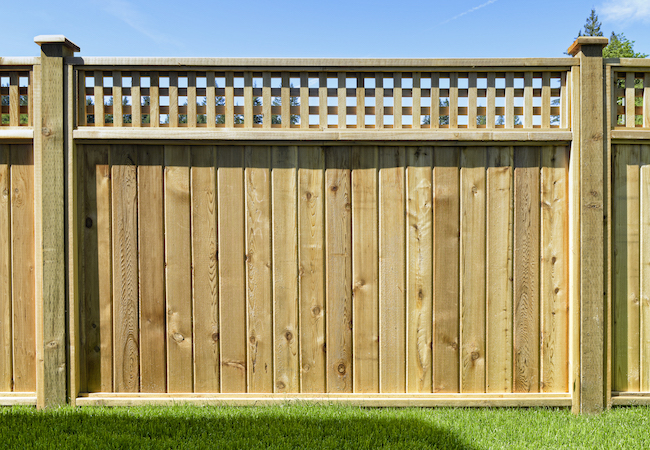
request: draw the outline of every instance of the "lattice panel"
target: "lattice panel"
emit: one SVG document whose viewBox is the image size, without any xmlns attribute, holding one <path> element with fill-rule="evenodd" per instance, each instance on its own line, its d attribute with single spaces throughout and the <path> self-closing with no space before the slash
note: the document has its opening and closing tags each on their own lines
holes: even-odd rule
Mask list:
<svg viewBox="0 0 650 450">
<path fill-rule="evenodd" d="M 145 72 L 105 71 L 81 71 L 80 126 L 149 127 L 171 127 L 317 129 L 395 129 L 486 128 L 490 129 L 539 128 L 560 128 L 567 113 L 566 72 L 291 72 L 149 71 Z"/>
<path fill-rule="evenodd" d="M 0 71 L 0 126 L 31 126 L 33 118 L 31 117 L 32 91 L 31 76 L 30 72 L 16 71 Z"/>
<path fill-rule="evenodd" d="M 639 127 L 650 128 L 650 72 L 616 72 L 614 75 L 614 103 L 612 108 L 613 112 L 613 126 L 629 128 Z"/>
</svg>

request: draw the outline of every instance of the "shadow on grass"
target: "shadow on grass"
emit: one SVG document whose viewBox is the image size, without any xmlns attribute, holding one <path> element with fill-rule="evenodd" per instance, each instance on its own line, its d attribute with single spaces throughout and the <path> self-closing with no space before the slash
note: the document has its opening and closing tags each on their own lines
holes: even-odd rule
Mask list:
<svg viewBox="0 0 650 450">
<path fill-rule="evenodd" d="M 400 411 L 345 408 L 291 407 L 287 408 L 202 408 L 174 407 L 170 408 L 102 408 L 64 409 L 42 412 L 28 409 L 0 410 L 0 448 L 205 448 L 329 448 L 333 449 L 418 448 L 472 449 L 453 432 Z"/>
</svg>

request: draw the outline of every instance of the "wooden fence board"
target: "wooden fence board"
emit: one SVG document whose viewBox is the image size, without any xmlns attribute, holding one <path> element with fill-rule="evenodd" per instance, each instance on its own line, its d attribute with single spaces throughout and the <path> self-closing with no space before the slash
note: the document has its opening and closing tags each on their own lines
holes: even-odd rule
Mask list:
<svg viewBox="0 0 650 450">
<path fill-rule="evenodd" d="M 433 242 L 432 187 L 433 147 L 410 147 L 407 151 L 406 183 L 407 201 L 406 205 L 407 229 L 407 306 L 407 392 L 432 392 L 432 290 L 433 286 L 432 259 Z"/>
<path fill-rule="evenodd" d="M 460 211 L 460 172 L 459 167 L 460 153 L 457 147 L 439 147 L 434 150 L 433 195 L 434 240 L 433 259 L 434 288 L 433 301 L 434 320 L 433 343 L 433 393 L 451 393 L 460 392 L 459 301 L 459 263 Z"/>
<path fill-rule="evenodd" d="M 568 392 L 568 263 L 567 251 L 568 237 L 567 197 L 568 193 L 568 155 L 565 147 L 543 147 L 541 154 L 541 177 L 540 181 L 541 193 L 541 217 L 540 236 L 541 242 L 540 275 L 541 328 L 540 387 L 541 392 Z"/>
<path fill-rule="evenodd" d="M 34 224 L 34 159 L 31 145 L 11 145 L 11 202 L 12 278 L 11 282 L 13 301 L 12 309 L 13 315 L 13 370 L 14 392 L 35 392 L 36 386 L 35 287 L 34 270 L 35 261 Z"/>
<path fill-rule="evenodd" d="M 640 356 L 640 390 L 646 392 L 650 391 L 650 145 L 646 144 L 641 147 L 640 188 L 640 242 L 641 246 L 640 253 L 641 271 L 640 275 L 641 279 L 640 294 L 641 305 L 640 320 L 641 339 Z M 650 90 L 649 85 L 644 84 L 646 91 Z M 646 84 L 649 80 L 650 76 L 646 74 Z"/>
<path fill-rule="evenodd" d="M 360 393 L 379 392 L 379 305 L 377 300 L 379 294 L 378 249 L 379 243 L 377 222 L 378 218 L 378 173 L 377 169 L 378 155 L 377 147 L 354 147 L 351 154 L 352 174 L 352 287 L 354 314 L 354 391 Z"/>
<path fill-rule="evenodd" d="M 246 255 L 247 281 L 246 285 L 248 312 L 248 382 L 249 392 L 273 392 L 273 325 L 271 265 L 272 261 L 271 238 L 271 213 L 270 148 L 266 146 L 246 146 L 245 151 L 246 209 Z"/>
<path fill-rule="evenodd" d="M 11 201 L 10 167 L 11 146 L 0 144 L 0 392 L 12 392 L 13 384 L 12 352 L 13 347 L 12 338 L 12 308 L 11 271 Z"/>
<path fill-rule="evenodd" d="M 140 291 L 140 351 L 141 391 L 146 392 L 167 392 L 166 337 L 165 272 L 163 198 L 163 165 L 164 155 L 162 146 L 140 146 L 138 150 L 137 186 L 138 192 L 138 243 Z"/>
<path fill-rule="evenodd" d="M 299 195 L 299 260 L 300 324 L 301 388 L 301 393 L 326 392 L 325 301 L 325 215 L 325 200 L 324 183 L 325 155 L 322 147 L 310 147 L 299 149 L 299 167 L 298 171 Z"/>
<path fill-rule="evenodd" d="M 513 338 L 514 354 L 514 392 L 539 392 L 539 241 L 539 148 L 521 147 L 515 152 L 514 187 L 514 300 L 513 308 L 514 320 Z"/>
<path fill-rule="evenodd" d="M 298 230 L 297 207 L 297 180 L 298 150 L 296 146 L 272 146 L 271 155 L 273 168 L 271 173 L 273 247 L 272 251 L 274 316 L 273 332 L 274 346 L 274 392 L 283 392 L 296 393 L 300 391 L 299 338 L 301 330 L 299 326 L 298 273 Z"/>
<path fill-rule="evenodd" d="M 382 147 L 379 151 L 379 286 L 380 334 L 380 393 L 400 393 L 406 391 L 406 329 L 405 268 L 406 258 L 405 225 L 405 147 Z"/>
<path fill-rule="evenodd" d="M 486 149 L 482 147 L 470 147 L 461 149 L 460 200 L 460 219 L 461 225 L 460 246 L 460 318 L 461 368 L 461 392 L 475 393 L 485 391 L 485 331 L 486 265 L 485 245 L 486 223 Z"/>
<path fill-rule="evenodd" d="M 345 147 L 332 147 L 326 149 L 325 193 L 326 211 L 325 217 L 326 257 L 326 306 L 327 392 L 352 392 L 352 329 L 351 268 L 352 264 L 351 245 L 351 202 L 349 149 Z"/>
<path fill-rule="evenodd" d="M 219 341 L 220 341 L 218 279 L 217 214 L 216 170 L 216 152 L 214 147 L 204 147 L 196 146 L 191 148 L 191 197 L 192 275 L 194 364 L 194 392 L 220 392 L 220 363 Z"/>
<path fill-rule="evenodd" d="M 218 242 L 220 317 L 221 392 L 230 393 L 247 392 L 246 372 L 247 360 L 246 299 L 244 258 L 245 250 L 245 210 L 243 166 L 243 148 L 237 146 L 220 148 L 217 153 L 218 181 L 217 193 L 218 201 Z"/>
<path fill-rule="evenodd" d="M 136 168 L 137 154 L 133 146 L 112 146 L 111 151 L 112 208 L 113 254 L 113 288 L 114 300 L 113 304 L 114 368 L 114 392 L 138 392 L 140 387 L 139 354 L 138 279 L 137 204 Z"/>
<path fill-rule="evenodd" d="M 513 168 L 513 147 L 489 147 L 487 151 L 488 163 L 486 185 L 487 202 L 486 211 L 486 311 L 487 315 L 486 332 L 486 393 L 504 392 L 512 392 L 512 309 L 513 287 L 512 277 L 513 215 Z"/>
<path fill-rule="evenodd" d="M 167 327 L 167 392 L 193 392 L 192 297 L 191 270 L 190 200 L 190 146 L 165 146 L 164 202 L 165 240 L 165 263 Z"/>
</svg>

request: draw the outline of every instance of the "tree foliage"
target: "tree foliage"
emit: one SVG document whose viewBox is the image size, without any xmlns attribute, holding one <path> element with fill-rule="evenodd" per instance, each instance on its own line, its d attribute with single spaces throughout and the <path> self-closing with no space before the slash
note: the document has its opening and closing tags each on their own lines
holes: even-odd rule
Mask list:
<svg viewBox="0 0 650 450">
<path fill-rule="evenodd" d="M 603 58 L 646 58 L 648 54 L 633 51 L 634 42 L 626 38 L 623 33 L 617 34 L 613 31 L 609 39 L 609 43 L 603 50 Z"/>
<path fill-rule="evenodd" d="M 580 29 L 578 36 L 603 36 L 601 29 L 601 24 L 598 19 L 598 15 L 596 13 L 595 8 L 592 8 L 590 14 L 587 18 L 586 22 L 584 26 L 584 33 Z"/>
</svg>

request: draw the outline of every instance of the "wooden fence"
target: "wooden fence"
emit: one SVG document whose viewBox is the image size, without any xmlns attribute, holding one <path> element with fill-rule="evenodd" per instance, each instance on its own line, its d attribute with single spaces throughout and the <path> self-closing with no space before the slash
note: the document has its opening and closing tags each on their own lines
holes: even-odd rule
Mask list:
<svg viewBox="0 0 650 450">
<path fill-rule="evenodd" d="M 573 58 L 486 60 L 338 60 L 79 58 L 77 47 L 62 36 L 40 36 L 41 58 L 0 58 L 0 240 L 0 341 L 0 399 L 3 404 L 105 404 L 176 403 L 249 404 L 300 400 L 345 402 L 366 405 L 571 405 L 574 411 L 595 412 L 611 405 L 644 404 L 650 400 L 650 249 L 646 248 L 650 229 L 650 61 L 602 59 L 603 38 L 579 38 L 569 50 Z"/>
</svg>

